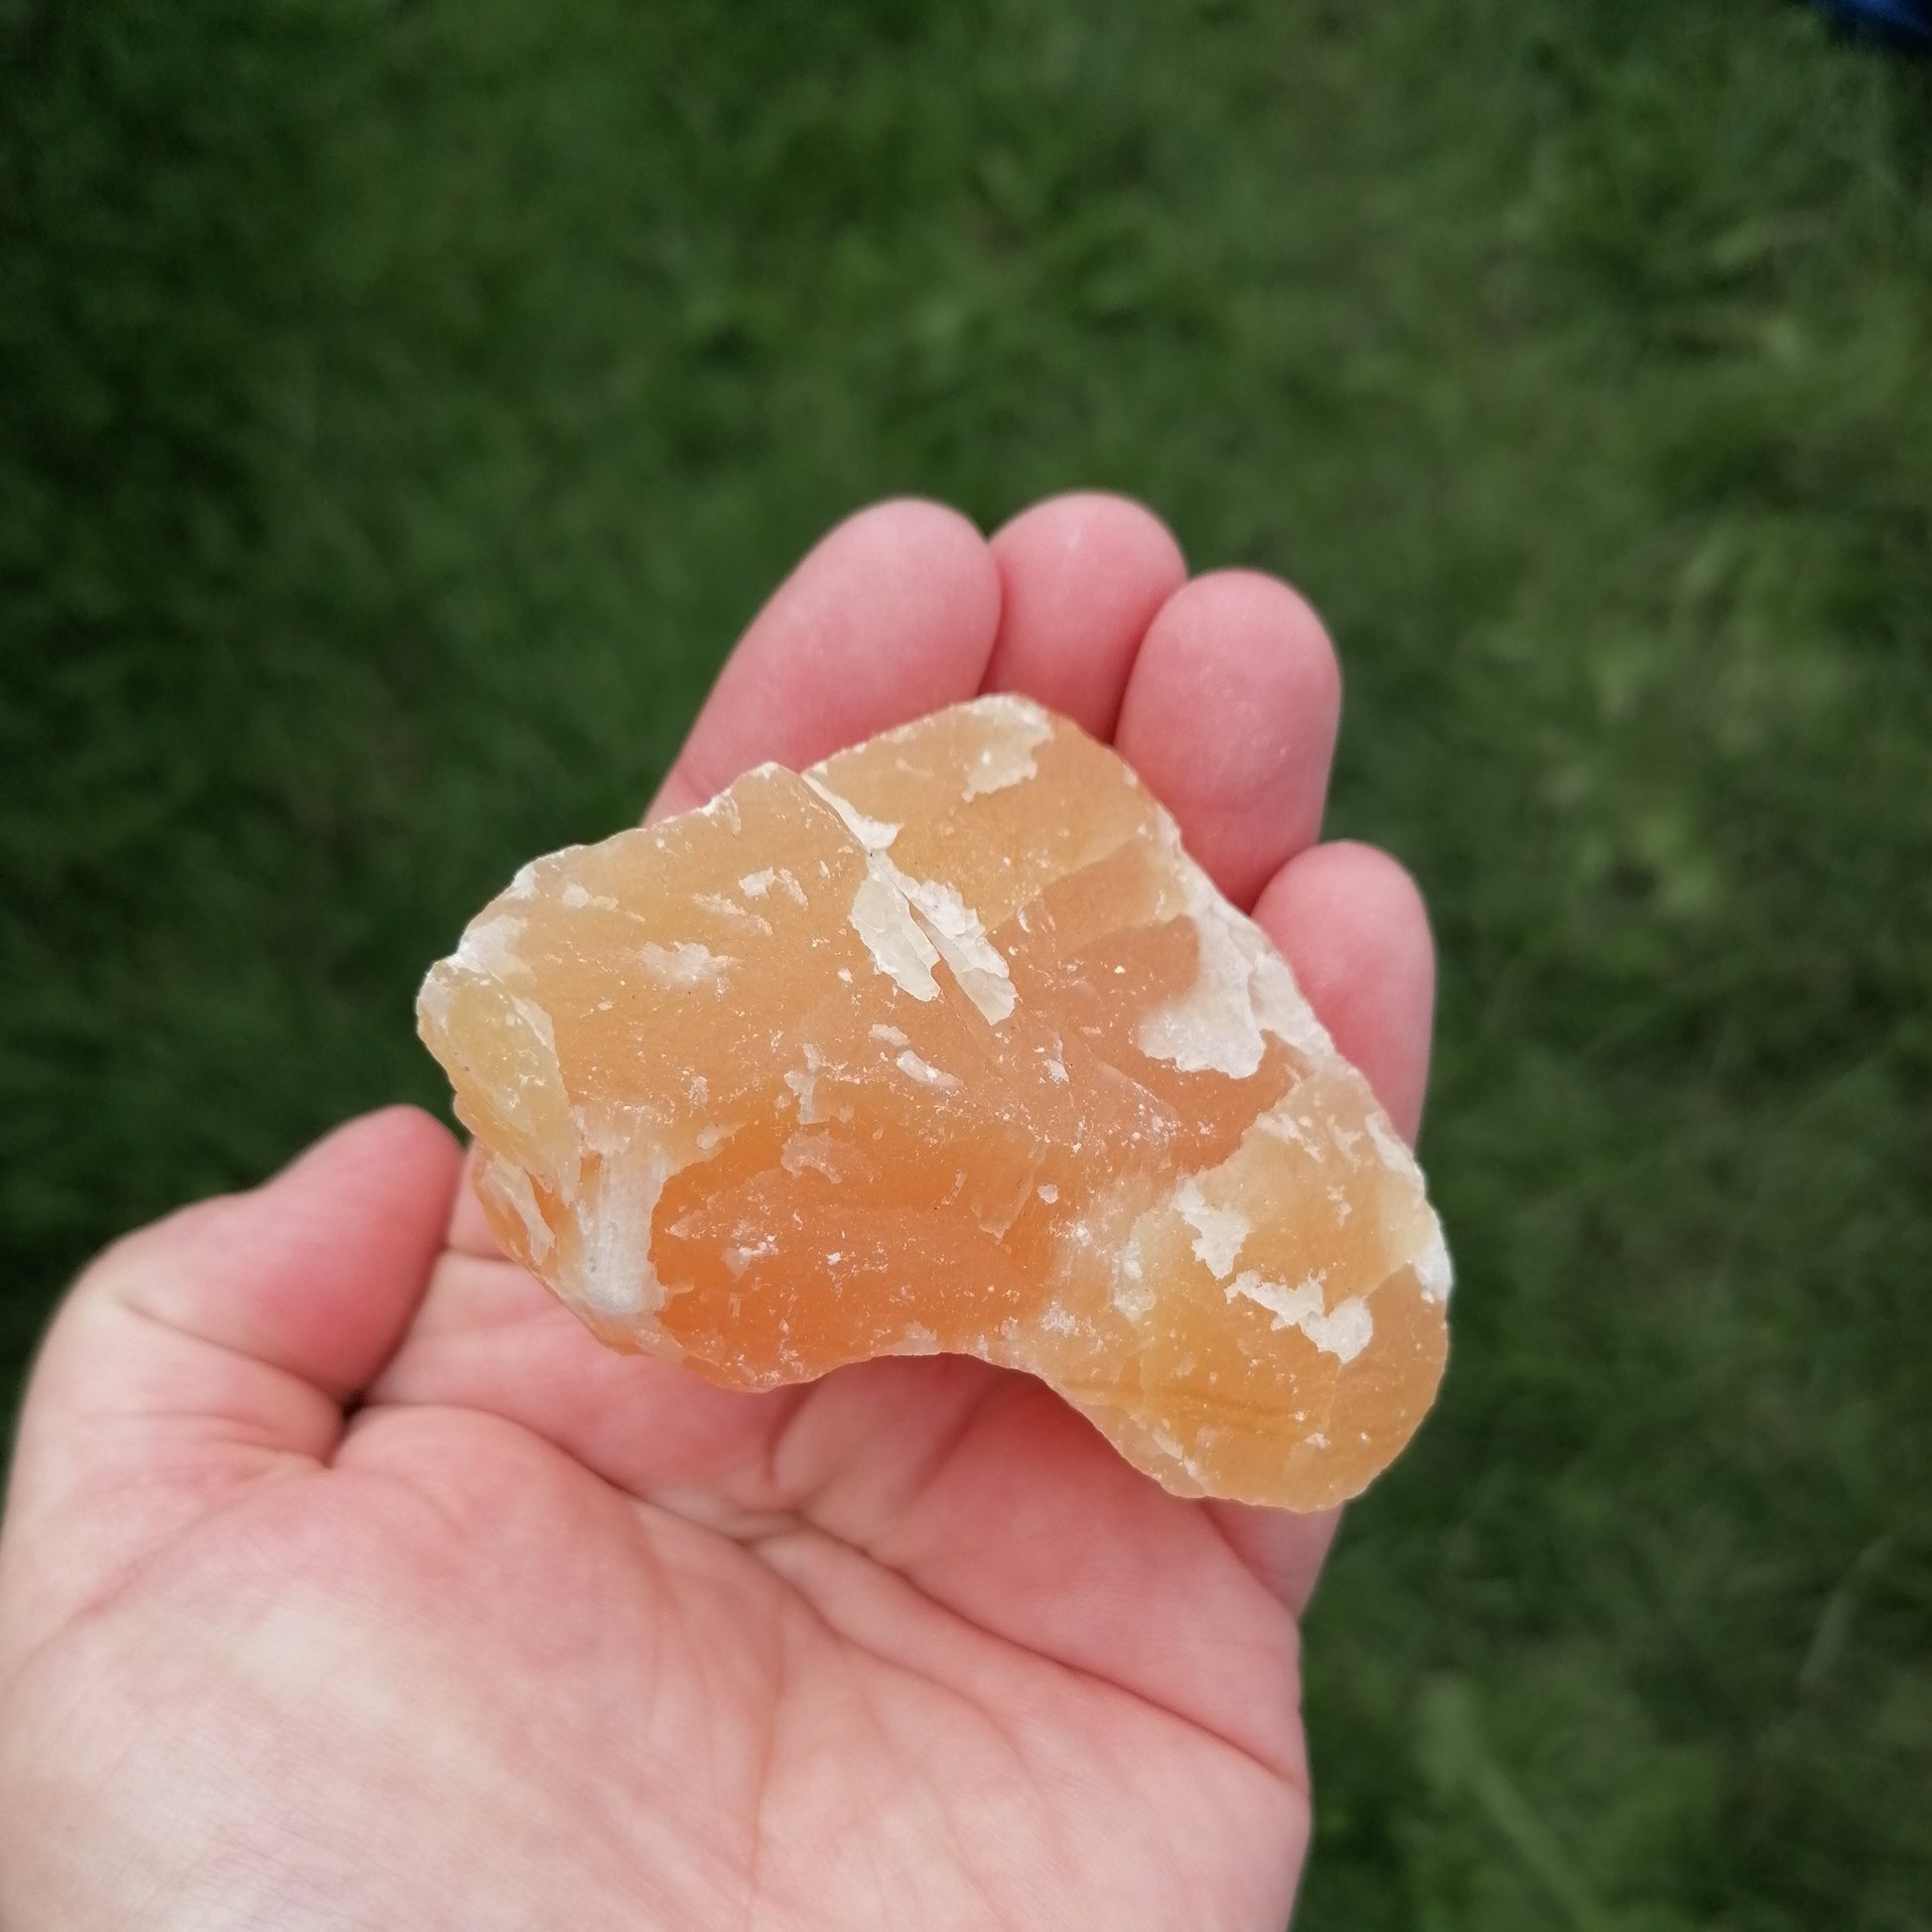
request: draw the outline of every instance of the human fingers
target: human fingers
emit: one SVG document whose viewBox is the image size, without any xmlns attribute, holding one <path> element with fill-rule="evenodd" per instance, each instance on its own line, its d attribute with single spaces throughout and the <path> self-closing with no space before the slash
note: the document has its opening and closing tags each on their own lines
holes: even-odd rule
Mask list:
<svg viewBox="0 0 1932 1932">
<path fill-rule="evenodd" d="M 1237 569 L 1197 577 L 1175 593 L 1154 618 L 1137 653 L 1115 732 L 1116 747 L 1174 815 L 1186 845 L 1228 897 L 1247 907 L 1278 869 L 1317 837 L 1339 716 L 1340 676 L 1333 649 L 1315 614 L 1289 586 L 1259 573 Z"/>
<path fill-rule="evenodd" d="M 1023 692 L 1060 712 L 1103 741 L 1111 737 L 1134 659 L 1152 619 L 1185 581 L 1185 563 L 1176 540 L 1158 517 L 1130 499 L 1100 492 L 1077 492 L 1045 499 L 1014 517 L 990 541 L 1003 591 L 1000 626 L 985 680 L 988 690 Z"/>
<path fill-rule="evenodd" d="M 977 530 L 958 512 L 924 500 L 904 499 L 880 503 L 849 518 L 822 539 L 767 602 L 731 655 L 649 811 L 653 819 L 700 805 L 753 765 L 771 759 L 796 769 L 870 735 L 974 694 L 980 687 L 1000 622 L 1000 579 L 991 551 Z"/>
</svg>

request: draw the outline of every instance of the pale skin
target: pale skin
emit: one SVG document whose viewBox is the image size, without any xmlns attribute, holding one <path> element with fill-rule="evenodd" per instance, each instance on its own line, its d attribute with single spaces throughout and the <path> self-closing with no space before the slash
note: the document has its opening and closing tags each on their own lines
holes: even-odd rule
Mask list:
<svg viewBox="0 0 1932 1932">
<path fill-rule="evenodd" d="M 768 1397 L 725 1393 L 669 1365 L 606 1352 L 491 1243 L 449 1132 L 411 1109 L 351 1121 L 256 1190 L 193 1206 L 114 1245 L 83 1274 L 54 1323 L 30 1386 L 0 1542 L 0 1922 L 12 1932 L 351 1928 L 1106 1928 L 1279 1931 L 1289 1918 L 1311 1832 L 1297 1634 L 1333 1522 L 1174 1499 L 1134 1471 L 1039 1384 L 968 1359 L 877 1361 Z M 1194 854 L 1281 945 L 1331 1031 L 1413 1137 L 1426 1078 L 1434 962 L 1421 898 L 1396 863 L 1366 847 L 1316 843 L 1340 702 L 1335 657 L 1315 616 L 1286 585 L 1248 572 L 1188 576 L 1173 536 L 1144 508 L 1083 494 L 1038 503 L 986 542 L 962 517 L 925 502 L 883 503 L 834 529 L 769 601 L 729 662 L 652 811 L 689 808 L 760 759 L 795 765 L 976 690 L 1023 689 L 1112 741 L 1173 809 Z"/>
</svg>

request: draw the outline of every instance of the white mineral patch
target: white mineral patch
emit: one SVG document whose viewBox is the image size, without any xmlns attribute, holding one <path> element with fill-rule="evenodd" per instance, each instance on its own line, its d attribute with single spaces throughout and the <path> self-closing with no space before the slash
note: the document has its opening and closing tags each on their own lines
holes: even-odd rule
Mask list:
<svg viewBox="0 0 1932 1932">
<path fill-rule="evenodd" d="M 1155 1290 L 1145 1281 L 1143 1265 L 1138 1250 L 1138 1236 L 1130 1238 L 1120 1256 L 1115 1272 L 1111 1298 L 1117 1311 L 1130 1321 L 1139 1322 L 1152 1311 L 1156 1303 Z"/>
<path fill-rule="evenodd" d="M 776 875 L 778 886 L 786 896 L 802 908 L 807 902 L 805 892 L 796 877 L 789 869 L 779 868 Z"/>
<path fill-rule="evenodd" d="M 1304 1150 L 1315 1165 L 1324 1164 L 1326 1158 L 1324 1148 L 1313 1132 L 1311 1124 L 1301 1119 L 1292 1109 L 1288 1098 L 1257 1118 L 1254 1129 Z"/>
<path fill-rule="evenodd" d="M 1345 1364 L 1360 1354 L 1373 1337 L 1373 1320 L 1367 1303 L 1359 1298 L 1347 1298 L 1324 1315 L 1305 1317 L 1300 1324 L 1302 1330 L 1318 1349 L 1332 1355 Z"/>
<path fill-rule="evenodd" d="M 1290 968 L 1252 922 L 1243 919 L 1237 929 L 1247 940 L 1252 972 L 1251 990 L 1254 1009 L 1260 1027 L 1309 1058 L 1318 1062 L 1334 1053 L 1332 1041 L 1298 987 Z"/>
<path fill-rule="evenodd" d="M 560 1086 L 562 1078 L 553 1025 L 548 1011 L 534 1001 L 526 998 L 515 998 L 512 1003 L 515 1012 L 535 1036 L 547 1061 L 541 1076 L 546 1084 L 553 1083 Z"/>
<path fill-rule="evenodd" d="M 893 1352 L 907 1355 L 928 1355 L 940 1352 L 939 1338 L 935 1332 L 921 1323 L 907 1324 Z"/>
<path fill-rule="evenodd" d="M 952 887 L 935 881 L 905 882 L 901 874 L 897 880 L 960 987 L 990 1024 L 997 1026 L 1012 1013 L 1016 998 L 1006 961 L 987 937 L 983 921 Z"/>
<path fill-rule="evenodd" d="M 450 980 L 456 979 L 447 960 L 438 960 L 425 975 L 415 994 L 415 1012 L 423 1024 L 440 1033 L 447 1032 L 450 1021 Z"/>
<path fill-rule="evenodd" d="M 867 945 L 878 969 L 890 975 L 901 988 L 924 1002 L 936 998 L 938 987 L 930 969 L 943 958 L 960 988 L 990 1024 L 997 1025 L 1013 1011 L 1015 994 L 1005 960 L 987 938 L 983 924 L 952 888 L 936 882 L 912 882 L 888 861 L 875 855 L 855 895 L 849 921 Z"/>
<path fill-rule="evenodd" d="M 775 1252 L 778 1245 L 774 1236 L 767 1234 L 749 1242 L 725 1246 L 722 1252 L 722 1258 L 727 1268 L 734 1278 L 741 1278 L 752 1262 Z"/>
<path fill-rule="evenodd" d="M 795 1176 L 811 1171 L 835 1181 L 842 1177 L 845 1170 L 839 1159 L 836 1145 L 828 1134 L 796 1134 L 787 1142 L 780 1155 L 780 1162 L 785 1171 Z"/>
<path fill-rule="evenodd" d="M 554 1244 L 552 1232 L 542 1216 L 530 1178 L 523 1169 L 507 1162 L 491 1159 L 481 1168 L 481 1184 L 515 1213 L 525 1229 L 532 1260 L 539 1264 L 546 1259 Z"/>
<path fill-rule="evenodd" d="M 1272 1282 L 1250 1269 L 1235 1277 L 1225 1290 L 1230 1300 L 1239 1295 L 1273 1313 L 1276 1326 L 1299 1328 L 1315 1347 L 1345 1363 L 1355 1358 L 1372 1338 L 1373 1322 L 1367 1304 L 1359 1298 L 1347 1298 L 1330 1311 L 1325 1311 L 1322 1285 L 1325 1271 L 1318 1271 L 1293 1286 Z"/>
<path fill-rule="evenodd" d="M 1306 1315 L 1322 1313 L 1325 1305 L 1322 1290 L 1324 1271 L 1317 1271 L 1292 1287 L 1268 1280 L 1252 1269 L 1238 1275 L 1229 1283 L 1225 1292 L 1230 1302 L 1239 1295 L 1276 1314 L 1278 1325 L 1299 1325 Z"/>
<path fill-rule="evenodd" d="M 877 870 L 869 870 L 855 894 L 848 921 L 866 945 L 878 971 L 891 977 L 901 989 L 922 1002 L 936 999 L 939 988 L 931 970 L 939 961 L 939 953 L 913 916 L 904 895 Z"/>
<path fill-rule="evenodd" d="M 1056 1084 L 1066 1084 L 1070 1079 L 1062 1059 L 1056 1053 L 1045 1061 L 1045 1070 L 1049 1078 Z"/>
<path fill-rule="evenodd" d="M 1039 1199 L 1049 1205 L 1057 1202 L 1059 1190 L 1054 1183 L 1040 1183 L 1035 1190 Z"/>
<path fill-rule="evenodd" d="M 1195 984 L 1144 1017 L 1137 1034 L 1142 1050 L 1187 1071 L 1214 1070 L 1245 1079 L 1260 1065 L 1266 1033 L 1280 1038 L 1307 1057 L 1319 1061 L 1333 1055 L 1332 1043 L 1298 988 L 1291 971 L 1256 925 L 1226 904 L 1200 868 L 1185 857 L 1171 824 L 1166 828 L 1168 848 L 1179 870 L 1186 911 L 1195 928 L 1199 950 Z"/>
<path fill-rule="evenodd" d="M 661 1306 L 663 1291 L 652 1269 L 650 1257 L 652 1222 L 660 1195 L 675 1166 L 660 1148 L 644 1145 L 603 1162 L 585 1210 L 585 1243 L 580 1263 L 578 1286 L 585 1304 L 596 1313 L 615 1316 L 639 1313 Z"/>
<path fill-rule="evenodd" d="M 497 980 L 529 975 L 530 969 L 515 949 L 515 943 L 525 929 L 526 921 L 516 915 L 504 913 L 472 924 L 464 933 L 455 957 L 456 963 Z"/>
<path fill-rule="evenodd" d="M 926 1061 L 909 1048 L 897 1054 L 896 1064 L 910 1077 L 924 1084 L 946 1091 L 958 1089 L 963 1085 L 959 1077 Z"/>
<path fill-rule="evenodd" d="M 1371 1112 L 1366 1116 L 1365 1125 L 1372 1142 L 1385 1165 L 1395 1172 L 1411 1178 L 1420 1186 L 1422 1181 L 1420 1170 L 1410 1150 L 1379 1112 Z"/>
<path fill-rule="evenodd" d="M 768 868 L 742 876 L 739 882 L 741 891 L 751 897 L 761 897 L 769 891 L 775 877 L 774 870 Z"/>
<path fill-rule="evenodd" d="M 1423 1296 L 1432 1303 L 1445 1303 L 1450 1296 L 1453 1280 L 1453 1269 L 1441 1226 L 1432 1213 L 1432 1226 L 1429 1238 L 1412 1264 Z"/>
<path fill-rule="evenodd" d="M 1051 714 L 1036 701 L 1018 692 L 997 692 L 966 701 L 960 708 L 978 718 L 993 718 L 1020 727 L 1038 729 L 1041 734 L 1040 743 L 1051 731 Z"/>
<path fill-rule="evenodd" d="M 608 910 L 619 910 L 619 900 L 608 895 L 592 893 L 579 882 L 569 881 L 563 887 L 559 896 L 561 903 L 568 909 L 581 909 L 591 907 Z"/>
<path fill-rule="evenodd" d="M 772 929 L 768 920 L 745 907 L 729 897 L 721 894 L 702 894 L 695 897 L 695 903 L 719 916 L 768 935 Z"/>
<path fill-rule="evenodd" d="M 962 800 L 967 800 L 1008 788 L 1037 774 L 1037 764 L 1034 754 L 1051 735 L 1051 723 L 1044 713 L 1023 703 L 993 709 L 998 700 L 975 707 L 981 717 L 997 717 L 1000 725 L 999 735 L 980 749 L 967 771 Z"/>
<path fill-rule="evenodd" d="M 803 1048 L 804 1065 L 802 1069 L 787 1070 L 783 1076 L 784 1083 L 793 1094 L 797 1104 L 797 1118 L 800 1125 L 814 1125 L 823 1118 L 816 1108 L 816 1076 L 823 1062 L 816 1049 L 808 1041 Z"/>
<path fill-rule="evenodd" d="M 697 815 L 718 818 L 736 836 L 742 829 L 741 816 L 737 800 L 727 788 L 696 809 Z M 756 775 L 775 768 L 768 761 L 748 775 Z"/>
<path fill-rule="evenodd" d="M 1015 996 L 1006 962 L 987 937 L 983 923 L 953 888 L 941 882 L 911 880 L 883 855 L 900 828 L 867 818 L 809 771 L 805 781 L 832 806 L 867 852 L 869 872 L 856 894 L 850 920 L 873 954 L 876 964 L 921 1001 L 936 997 L 937 987 L 929 968 L 943 957 L 962 990 L 990 1023 L 996 1026 L 1013 1011 Z M 888 890 L 902 902 L 895 909 L 884 896 Z M 916 922 L 907 908 L 917 908 Z"/>
<path fill-rule="evenodd" d="M 699 943 L 678 940 L 668 947 L 652 942 L 645 942 L 639 950 L 639 957 L 646 970 L 665 984 L 676 987 L 690 987 L 719 980 L 733 962 L 729 956 L 715 954 Z"/>
<path fill-rule="evenodd" d="M 1247 1217 L 1233 1206 L 1215 1206 L 1206 1199 L 1195 1176 L 1184 1177 L 1173 1196 L 1174 1209 L 1194 1232 L 1193 1253 L 1218 1280 L 1226 1280 L 1253 1225 Z"/>
<path fill-rule="evenodd" d="M 897 1046 L 905 1046 L 909 1044 L 908 1036 L 897 1028 L 890 1025 L 875 1024 L 870 1029 L 870 1037 L 882 1042 Z"/>
<path fill-rule="evenodd" d="M 1199 947 L 1196 980 L 1190 988 L 1144 1015 L 1137 1032 L 1138 1044 L 1151 1057 L 1172 1063 L 1183 1071 L 1213 1070 L 1242 1079 L 1252 1074 L 1261 1062 L 1264 1041 L 1249 991 L 1250 966 L 1228 929 L 1228 919 L 1214 905 L 1189 908 Z"/>
<path fill-rule="evenodd" d="M 817 773 L 823 767 L 816 767 L 801 774 L 805 783 L 834 810 L 868 853 L 884 852 L 897 836 L 899 825 L 869 818 L 827 785 Z"/>
</svg>

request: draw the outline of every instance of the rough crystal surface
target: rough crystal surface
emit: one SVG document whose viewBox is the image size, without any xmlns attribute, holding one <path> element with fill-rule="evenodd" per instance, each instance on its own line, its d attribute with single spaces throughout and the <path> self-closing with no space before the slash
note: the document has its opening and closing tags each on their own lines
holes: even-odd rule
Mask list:
<svg viewBox="0 0 1932 1932">
<path fill-rule="evenodd" d="M 1000 696 L 950 708 L 796 773 L 763 765 L 698 812 L 533 861 L 478 917 L 421 990 L 419 1023 L 481 1147 L 476 1184 L 498 1239 L 610 1345 L 669 1356 L 730 1387 L 767 1389 L 873 1356 L 949 1350 L 1032 1371 L 1088 1416 L 1129 1459 L 1173 1489 L 1311 1510 L 1355 1494 L 1405 1444 L 1431 1402 L 1445 1360 L 1449 1258 L 1417 1167 L 1358 1072 L 1337 1054 L 1277 952 L 1182 851 L 1173 822 L 1116 755 L 1037 705 Z"/>
</svg>

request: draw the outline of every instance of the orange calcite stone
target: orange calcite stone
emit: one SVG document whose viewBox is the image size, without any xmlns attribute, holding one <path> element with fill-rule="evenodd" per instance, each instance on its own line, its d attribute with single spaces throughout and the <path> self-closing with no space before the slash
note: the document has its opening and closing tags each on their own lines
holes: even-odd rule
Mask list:
<svg viewBox="0 0 1932 1932">
<path fill-rule="evenodd" d="M 1033 703 L 999 696 L 950 708 L 796 773 L 766 764 L 698 811 L 534 861 L 478 917 L 421 990 L 420 1025 L 481 1147 L 476 1185 L 503 1249 L 544 1281 L 607 1344 L 670 1357 L 727 1386 L 763 1390 L 875 1356 L 949 1350 L 1038 1375 L 1169 1489 L 1312 1510 L 1354 1494 L 1400 1450 L 1430 1404 L 1444 1365 L 1449 1262 L 1417 1167 L 1358 1072 L 1337 1054 L 1277 952 L 1182 851 L 1173 822 L 1117 755 Z"/>
</svg>

